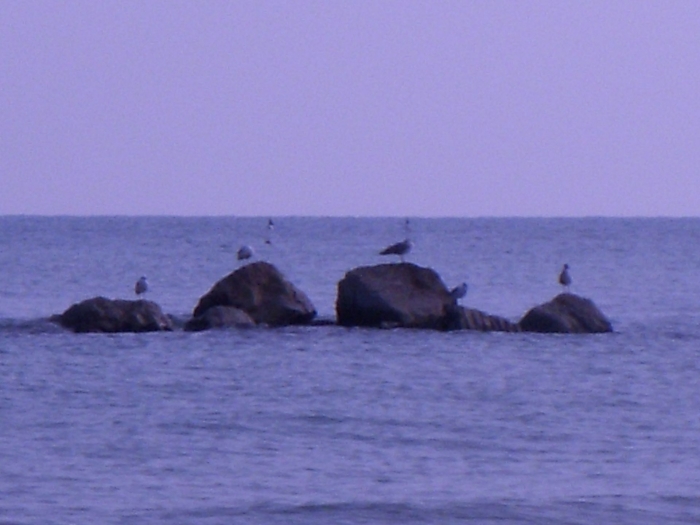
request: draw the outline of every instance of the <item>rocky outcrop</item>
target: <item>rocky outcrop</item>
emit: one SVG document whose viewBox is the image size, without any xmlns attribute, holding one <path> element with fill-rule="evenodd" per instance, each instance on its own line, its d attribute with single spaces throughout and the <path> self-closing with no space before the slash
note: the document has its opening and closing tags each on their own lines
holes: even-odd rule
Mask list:
<svg viewBox="0 0 700 525">
<path fill-rule="evenodd" d="M 457 306 L 452 306 L 447 309 L 444 328 L 447 330 L 474 330 L 488 332 L 494 331 L 503 332 L 518 332 L 522 330 L 519 325 L 504 318 L 488 314 L 479 310 Z"/>
<path fill-rule="evenodd" d="M 442 280 L 434 270 L 408 263 L 386 264 L 356 268 L 348 272 L 338 284 L 336 304 L 337 323 L 344 326 L 397 327 L 442 329 L 444 325 L 444 317 L 448 307 L 454 305 L 454 301 Z"/>
<path fill-rule="evenodd" d="M 242 328 L 255 326 L 255 321 L 244 311 L 234 307 L 222 306 L 215 306 L 206 310 L 200 315 L 189 320 L 184 327 L 184 331 L 200 331 L 215 328 Z"/>
<path fill-rule="evenodd" d="M 528 311 L 519 323 L 522 331 L 548 333 L 599 333 L 612 332 L 613 328 L 610 322 L 591 300 L 569 293 L 562 293 L 550 301 Z"/>
<path fill-rule="evenodd" d="M 102 297 L 95 297 L 73 305 L 63 313 L 52 318 L 62 326 L 76 332 L 104 332 L 108 333 L 125 332 L 144 332 L 172 330 L 173 326 L 170 318 L 163 313 L 159 305 L 153 302 L 144 300 L 113 300 Z"/>
<path fill-rule="evenodd" d="M 244 312 L 257 324 L 265 324 L 271 326 L 306 324 L 310 323 L 316 315 L 316 310 L 307 296 L 287 280 L 276 267 L 266 262 L 255 262 L 237 270 L 217 282 L 199 301 L 193 313 L 194 318 L 200 317 L 208 310 L 217 306 L 233 307 Z"/>
</svg>

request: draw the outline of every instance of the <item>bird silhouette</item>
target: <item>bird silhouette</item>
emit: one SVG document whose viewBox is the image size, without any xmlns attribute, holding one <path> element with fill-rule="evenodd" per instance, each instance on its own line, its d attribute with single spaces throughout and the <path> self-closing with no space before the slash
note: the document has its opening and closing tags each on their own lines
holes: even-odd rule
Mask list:
<svg viewBox="0 0 700 525">
<path fill-rule="evenodd" d="M 146 293 L 148 290 L 148 284 L 147 279 L 145 276 L 141 276 L 136 283 L 134 289 L 137 296 L 137 297 L 142 295 Z"/>
<path fill-rule="evenodd" d="M 378 253 L 381 255 L 399 255 L 401 261 L 404 262 L 404 256 L 411 251 L 413 244 L 409 237 L 410 235 L 410 224 L 409 219 L 406 219 L 404 225 L 406 236 L 405 240 L 398 242 L 387 247 Z"/>
<path fill-rule="evenodd" d="M 274 228 L 274 223 L 271 217 L 268 221 L 267 228 L 268 232 L 265 240 L 265 244 L 272 244 L 271 235 L 272 231 Z"/>
<path fill-rule="evenodd" d="M 564 287 L 567 292 L 572 284 L 572 279 L 569 273 L 569 264 L 564 264 L 564 265 L 558 279 L 560 284 Z"/>
<path fill-rule="evenodd" d="M 401 261 L 404 262 L 404 256 L 411 251 L 413 245 L 409 238 L 405 240 L 391 245 L 386 248 L 378 253 L 381 255 L 399 255 Z"/>
<path fill-rule="evenodd" d="M 237 260 L 241 261 L 242 260 L 246 260 L 252 258 L 254 254 L 254 251 L 252 247 L 248 245 L 242 245 L 237 252 Z"/>
<path fill-rule="evenodd" d="M 463 282 L 458 286 L 452 289 L 449 293 L 453 300 L 456 302 L 460 299 L 466 296 L 468 288 L 467 282 Z"/>
</svg>

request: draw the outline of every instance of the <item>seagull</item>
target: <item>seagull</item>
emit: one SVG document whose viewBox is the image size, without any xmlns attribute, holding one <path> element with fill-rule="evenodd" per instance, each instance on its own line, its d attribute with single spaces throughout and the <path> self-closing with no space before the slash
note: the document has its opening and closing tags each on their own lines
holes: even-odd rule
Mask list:
<svg viewBox="0 0 700 525">
<path fill-rule="evenodd" d="M 456 303 L 460 299 L 466 296 L 468 288 L 467 282 L 463 282 L 458 286 L 452 289 L 449 293 L 452 298 Z"/>
<path fill-rule="evenodd" d="M 136 282 L 135 287 L 135 292 L 137 296 L 139 296 L 145 293 L 148 289 L 148 285 L 147 280 L 145 276 L 143 276 Z"/>
<path fill-rule="evenodd" d="M 560 284 L 568 291 L 570 286 L 572 282 L 572 279 L 568 271 L 569 269 L 569 264 L 564 264 L 564 265 L 558 279 Z"/>
<path fill-rule="evenodd" d="M 274 223 L 272 219 L 270 218 L 267 225 L 268 233 L 267 237 L 265 241 L 266 244 L 272 244 L 271 239 L 271 233 L 274 228 Z"/>
<path fill-rule="evenodd" d="M 242 245 L 237 252 L 237 260 L 241 261 L 242 260 L 250 259 L 254 254 L 254 251 L 252 247 L 248 245 Z"/>
<path fill-rule="evenodd" d="M 413 244 L 408 238 L 403 241 L 391 245 L 378 253 L 381 255 L 399 255 L 402 262 L 404 261 L 404 255 L 411 251 Z"/>
<path fill-rule="evenodd" d="M 410 232 L 410 223 L 408 217 L 404 224 L 404 228 L 406 236 L 405 240 L 391 245 L 386 248 L 379 253 L 381 255 L 399 255 L 402 262 L 404 261 L 403 256 L 411 251 L 413 244 L 409 238 Z"/>
</svg>

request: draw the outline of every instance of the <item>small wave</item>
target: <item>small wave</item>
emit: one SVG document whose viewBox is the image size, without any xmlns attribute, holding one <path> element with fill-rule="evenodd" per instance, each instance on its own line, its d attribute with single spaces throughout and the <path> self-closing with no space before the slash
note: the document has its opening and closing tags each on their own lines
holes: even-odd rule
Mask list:
<svg viewBox="0 0 700 525">
<path fill-rule="evenodd" d="M 180 518 L 185 517 L 197 519 L 239 518 L 247 523 L 276 524 L 316 523 L 323 524 L 331 523 L 339 525 L 345 524 L 380 523 L 384 524 L 433 523 L 454 523 L 469 519 L 469 523 L 485 524 L 498 523 L 535 523 L 528 520 L 528 513 L 524 515 L 518 510 L 517 506 L 499 502 L 483 502 L 471 504 L 448 504 L 441 506 L 435 506 L 394 502 L 378 502 L 356 501 L 358 502 L 310 503 L 295 505 L 258 504 L 248 507 L 213 507 L 188 510 L 178 513 Z"/>
<path fill-rule="evenodd" d="M 0 333 L 35 334 L 63 333 L 65 330 L 50 318 L 24 319 L 0 318 Z"/>
</svg>

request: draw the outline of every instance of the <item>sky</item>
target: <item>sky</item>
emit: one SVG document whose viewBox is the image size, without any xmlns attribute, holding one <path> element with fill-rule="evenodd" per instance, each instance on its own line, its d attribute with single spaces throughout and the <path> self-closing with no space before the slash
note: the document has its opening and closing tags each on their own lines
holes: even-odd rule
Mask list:
<svg viewBox="0 0 700 525">
<path fill-rule="evenodd" d="M 216 1 L 142 0 L 3 0 L 0 4 L 0 214 L 81 215 L 284 216 L 696 216 L 700 214 L 700 1 L 590 0 L 584 2 L 491 0 Z"/>
</svg>

